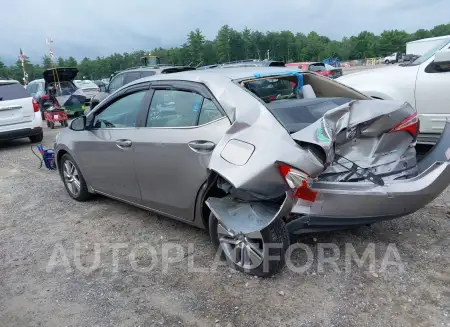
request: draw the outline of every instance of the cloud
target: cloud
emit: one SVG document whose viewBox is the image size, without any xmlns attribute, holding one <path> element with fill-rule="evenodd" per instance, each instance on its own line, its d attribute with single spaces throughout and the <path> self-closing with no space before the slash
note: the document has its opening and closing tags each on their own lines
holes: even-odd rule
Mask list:
<svg viewBox="0 0 450 327">
<path fill-rule="evenodd" d="M 33 62 L 40 62 L 43 55 L 49 52 L 44 39 L 49 35 L 54 41 L 54 51 L 56 56 L 67 57 L 71 55 L 77 58 L 103 56 L 116 52 L 129 52 L 140 49 L 149 50 L 155 47 L 177 46 L 184 42 L 189 31 L 199 27 L 208 39 L 214 38 L 221 25 L 227 24 L 240 31 L 245 27 L 262 31 L 288 30 L 305 33 L 312 31 L 336 39 L 356 34 L 363 30 L 368 30 L 378 34 L 386 29 L 400 29 L 412 32 L 420 28 L 430 29 L 435 25 L 449 22 L 448 11 L 450 0 L 381 0 L 373 1 L 347 0 L 336 1 L 314 0 L 279 0 L 275 2 L 266 2 L 259 0 L 239 0 L 217 1 L 197 0 L 193 1 L 179 0 L 164 1 L 160 0 L 94 0 L 59 1 L 51 0 L 23 0 L 19 1 L 9 1 L 2 14 L 2 26 L 11 26 L 11 30 L 2 29 L 0 33 L 2 45 L 0 49 L 0 59 L 16 60 L 20 46 Z"/>
</svg>

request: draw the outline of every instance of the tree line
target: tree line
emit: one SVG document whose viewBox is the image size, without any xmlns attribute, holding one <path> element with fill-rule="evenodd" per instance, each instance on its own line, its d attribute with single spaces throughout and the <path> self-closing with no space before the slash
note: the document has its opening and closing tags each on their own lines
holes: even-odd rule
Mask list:
<svg viewBox="0 0 450 327">
<path fill-rule="evenodd" d="M 401 30 L 387 30 L 378 35 L 368 31 L 362 31 L 357 36 L 345 37 L 341 41 L 332 40 L 313 31 L 308 34 L 294 33 L 290 31 L 270 32 L 265 33 L 247 28 L 241 31 L 237 31 L 226 24 L 220 28 L 214 40 L 207 40 L 199 29 L 190 32 L 185 43 L 178 47 L 164 48 L 156 48 L 150 51 L 151 54 L 160 57 L 161 63 L 197 66 L 246 59 L 264 59 L 268 56 L 272 59 L 288 62 L 301 61 L 319 61 L 332 57 L 337 57 L 342 61 L 378 57 L 382 57 L 394 52 L 404 52 L 406 42 L 429 37 L 450 35 L 450 23 L 438 25 L 429 30 L 420 29 L 413 33 L 408 33 Z M 105 57 L 98 57 L 94 59 L 84 58 L 79 62 L 72 56 L 65 58 L 59 57 L 55 64 L 59 67 L 78 67 L 80 72 L 77 78 L 95 79 L 104 78 L 117 71 L 136 66 L 142 65 L 141 57 L 150 52 L 141 50 L 128 53 L 115 53 Z M 45 54 L 41 64 L 32 64 L 27 56 L 25 59 L 25 68 L 29 76 L 28 80 L 42 78 L 43 71 L 52 67 L 50 57 Z M 18 60 L 15 65 L 8 67 L 0 60 L 0 77 L 23 80 L 22 63 Z"/>
</svg>

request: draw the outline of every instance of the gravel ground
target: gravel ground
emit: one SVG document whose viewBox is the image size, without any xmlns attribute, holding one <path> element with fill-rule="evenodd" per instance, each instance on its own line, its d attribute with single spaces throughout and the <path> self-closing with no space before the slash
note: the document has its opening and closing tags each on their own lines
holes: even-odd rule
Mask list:
<svg viewBox="0 0 450 327">
<path fill-rule="evenodd" d="M 286 269 L 272 278 L 262 279 L 235 272 L 220 264 L 215 271 L 193 272 L 192 262 L 196 269 L 214 267 L 215 252 L 204 231 L 101 197 L 87 203 L 78 203 L 70 199 L 56 173 L 38 168 L 38 159 L 31 154 L 29 141 L 22 140 L 0 144 L 0 326 L 291 326 L 346 326 L 450 326 L 450 220 L 449 216 L 450 196 L 448 190 L 427 207 L 408 217 L 351 230 L 302 236 L 297 240 L 310 248 L 314 258 L 312 266 L 305 272 L 301 273 Z M 371 271 L 368 261 L 360 268 L 353 262 L 350 269 L 345 269 L 346 244 L 354 247 L 360 256 L 372 244 L 376 251 L 375 270 Z M 334 243 L 341 251 L 336 267 L 326 263 L 322 272 L 318 264 L 318 250 L 323 243 Z M 170 260 L 181 259 L 165 266 L 161 255 L 168 242 L 181 246 L 181 252 L 169 252 Z M 292 254 L 292 264 L 302 266 L 306 260 L 306 253 L 300 250 Z M 131 249 L 144 243 L 155 249 L 157 257 L 153 261 L 149 251 Z M 52 146 L 56 132 L 45 129 L 44 145 Z M 118 251 L 116 266 L 111 247 L 120 243 L 129 247 Z M 101 247 L 99 265 L 95 267 L 95 243 Z M 386 252 L 393 264 L 381 270 Z M 58 265 L 50 266 L 52 255 Z M 142 270 L 153 263 L 154 269 Z M 325 256 L 334 254 L 326 251 Z"/>
</svg>

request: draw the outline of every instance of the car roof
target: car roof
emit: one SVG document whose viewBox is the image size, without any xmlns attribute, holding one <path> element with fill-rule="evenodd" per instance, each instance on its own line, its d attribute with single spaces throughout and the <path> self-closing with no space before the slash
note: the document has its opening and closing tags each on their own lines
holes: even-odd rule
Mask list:
<svg viewBox="0 0 450 327">
<path fill-rule="evenodd" d="M 282 67 L 236 67 L 234 68 L 226 68 L 228 69 L 216 68 L 187 71 L 169 74 L 154 75 L 137 80 L 139 82 L 157 80 L 174 80 L 193 81 L 197 81 L 200 79 L 215 78 L 220 77 L 231 80 L 236 80 L 250 78 L 257 74 L 275 74 L 279 73 L 281 74 L 291 72 L 305 72 L 296 68 Z"/>
<path fill-rule="evenodd" d="M 154 71 L 158 73 L 166 69 L 175 68 L 186 68 L 190 66 L 184 66 L 164 65 L 159 65 L 157 66 L 145 66 L 133 67 L 117 72 L 117 74 L 124 73 L 124 72 L 141 71 Z M 194 67 L 190 67 L 190 68 L 195 69 Z"/>
<path fill-rule="evenodd" d="M 11 79 L 7 80 L 1 80 L 0 78 L 0 84 L 20 84 L 20 82 L 16 80 Z"/>
</svg>

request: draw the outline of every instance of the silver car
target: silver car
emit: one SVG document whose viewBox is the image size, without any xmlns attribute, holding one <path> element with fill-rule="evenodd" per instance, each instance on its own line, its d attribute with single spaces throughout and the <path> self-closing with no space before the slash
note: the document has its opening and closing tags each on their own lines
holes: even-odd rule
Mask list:
<svg viewBox="0 0 450 327">
<path fill-rule="evenodd" d="M 450 183 L 449 150 L 450 128 L 446 128 L 442 139 L 422 161 L 416 162 L 415 142 L 419 123 L 416 111 L 407 103 L 375 100 L 339 83 L 313 73 L 283 68 L 254 67 L 246 68 L 211 69 L 153 76 L 134 81 L 113 93 L 88 114 L 72 121 L 71 125 L 57 136 L 55 147 L 58 169 L 68 193 L 74 200 L 83 201 L 98 193 L 208 230 L 213 244 L 219 246 L 230 265 L 236 269 L 260 276 L 272 275 L 283 267 L 290 234 L 329 230 L 363 224 L 369 224 L 410 214 L 426 205 L 441 193 Z"/>
</svg>

